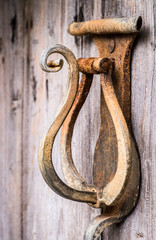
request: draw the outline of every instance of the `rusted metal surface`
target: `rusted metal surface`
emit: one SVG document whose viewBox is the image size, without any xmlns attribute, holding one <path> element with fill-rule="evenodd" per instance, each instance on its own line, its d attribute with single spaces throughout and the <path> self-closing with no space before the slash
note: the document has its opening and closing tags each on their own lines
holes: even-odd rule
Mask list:
<svg viewBox="0 0 156 240">
<path fill-rule="evenodd" d="M 106 74 L 101 74 L 101 83 L 102 89 L 106 104 L 110 113 L 115 128 L 115 132 L 117 141 L 118 156 L 117 161 L 117 167 L 116 172 L 112 180 L 106 184 L 102 191 L 103 198 L 105 199 L 105 202 L 107 206 L 115 204 L 121 197 L 123 192 L 124 192 L 127 182 L 128 181 L 131 169 L 131 161 L 130 140 L 130 136 L 128 128 L 124 117 L 120 107 L 117 100 L 113 87 L 111 76 L 112 75 Z"/>
<path fill-rule="evenodd" d="M 68 31 L 71 35 L 78 36 L 88 34 L 99 34 L 97 35 L 106 34 L 114 34 L 120 33 L 124 34 L 137 32 L 140 30 L 142 22 L 142 18 L 140 17 L 136 18 L 122 18 L 106 19 L 102 19 L 89 21 L 83 22 L 75 22 L 70 25 L 68 29 Z"/>
<path fill-rule="evenodd" d="M 41 68 L 45 71 L 52 72 L 53 68 L 47 67 L 47 59 L 50 54 L 55 53 L 59 53 L 63 55 L 67 61 L 69 65 L 68 87 L 66 95 L 54 118 L 53 122 L 47 134 L 41 141 L 39 153 L 39 164 L 42 175 L 49 187 L 59 195 L 68 199 L 85 202 L 96 203 L 97 199 L 97 194 L 92 191 L 80 191 L 73 189 L 64 183 L 58 176 L 54 168 L 52 160 L 52 152 L 54 140 L 57 133 L 64 121 L 74 101 L 77 92 L 78 84 L 78 68 L 76 59 L 72 52 L 67 48 L 61 45 L 56 45 L 46 49 L 43 53 L 41 57 L 41 62 L 40 60 Z"/>
<path fill-rule="evenodd" d="M 98 239 L 104 228 L 109 225 L 120 221 L 133 210 L 137 202 L 139 192 L 140 174 L 139 161 L 135 146 L 130 133 L 130 61 L 132 45 L 137 35 L 137 31 L 141 28 L 141 17 L 130 19 L 111 19 L 95 20 L 84 23 L 75 23 L 69 27 L 69 32 L 74 35 L 81 35 L 89 33 L 97 34 L 94 39 L 99 51 L 100 58 L 80 58 L 77 62 L 71 51 L 64 46 L 58 45 L 49 48 L 44 51 L 41 57 L 41 67 L 44 71 L 51 72 L 55 72 L 60 70 L 63 64 L 62 60 L 53 60 L 47 63 L 47 59 L 50 54 L 57 52 L 62 54 L 66 59 L 69 65 L 69 70 L 68 89 L 63 101 L 46 136 L 41 143 L 39 158 L 40 168 L 43 176 L 48 185 L 58 194 L 66 198 L 77 201 L 86 202 L 91 206 L 97 208 L 102 208 L 102 215 L 97 217 L 91 221 L 86 230 L 84 238 L 86 240 Z M 73 161 L 71 147 L 72 136 L 75 123 L 78 115 L 86 99 L 90 89 L 93 77 L 93 74 L 100 74 L 101 94 L 101 124 L 99 133 L 99 137 L 96 144 L 93 169 L 93 181 L 94 185 L 88 185 L 78 172 Z M 56 134 L 62 125 L 61 142 L 61 155 L 62 167 L 65 178 L 68 185 L 61 181 L 56 173 L 52 161 L 52 152 L 53 144 Z M 78 82 L 78 70 L 82 72 L 82 78 L 77 92 Z M 99 36 L 99 34 L 117 33 L 123 34 L 105 35 Z"/>
<path fill-rule="evenodd" d="M 56 60 L 52 60 L 47 63 L 47 60 L 50 54 L 51 55 L 53 53 L 59 53 L 63 55 L 67 58 L 73 60 L 72 58 L 73 56 L 72 52 L 70 50 L 68 51 L 66 49 L 63 49 L 64 50 L 66 50 L 67 51 L 62 51 L 62 49 L 62 45 L 56 44 L 58 45 L 48 47 L 44 52 L 43 50 L 43 52 L 40 59 L 40 66 L 43 71 L 50 72 L 57 72 L 62 69 L 63 64 L 63 60 L 61 59 Z M 73 69 L 72 65 L 70 65 L 70 68 Z M 71 60 L 66 60 L 69 61 Z"/>
<path fill-rule="evenodd" d="M 130 63 L 131 51 L 133 43 L 137 35 L 136 33 L 132 34 L 123 34 L 113 35 L 113 39 L 110 35 L 104 36 L 94 36 L 94 40 L 98 48 L 100 57 L 105 57 L 114 59 L 113 84 L 115 91 L 117 99 L 121 108 L 129 130 L 131 129 L 130 112 Z M 116 131 L 113 120 L 107 105 L 103 87 L 104 85 L 104 80 L 100 79 L 102 80 L 101 85 L 102 85 L 101 94 L 101 123 L 99 135 L 96 146 L 95 151 L 94 159 L 93 176 L 93 180 L 94 184 L 100 188 L 104 188 L 106 186 L 111 182 L 115 175 L 118 169 L 119 160 L 118 143 L 117 138 Z M 112 223 L 121 221 L 124 217 L 132 211 L 136 205 L 138 198 L 139 192 L 140 178 L 140 174 L 139 161 L 135 146 L 132 139 L 129 134 L 130 145 L 130 149 L 131 167 L 130 174 L 125 184 L 121 198 L 114 206 L 108 206 L 102 211 L 102 215 L 100 224 L 97 228 L 98 231 L 95 230 L 96 220 L 95 218 L 93 225 L 91 223 L 86 231 L 92 233 L 92 237 L 87 239 L 98 239 L 98 237 L 95 237 L 96 233 L 102 231 L 102 226 L 107 227 L 107 221 L 109 226 Z M 107 220 L 104 218 L 109 215 Z"/>
<path fill-rule="evenodd" d="M 101 83 L 103 92 L 107 106 L 112 117 L 118 144 L 118 165 L 117 170 L 112 181 L 107 184 L 104 188 L 97 190 L 98 196 L 96 205 L 93 207 L 98 207 L 107 205 L 108 206 L 116 203 L 121 197 L 127 183 L 127 179 L 129 178 L 131 167 L 130 138 L 128 128 L 119 105 L 117 101 L 113 87 L 111 77 L 112 79 L 112 73 L 113 65 L 109 59 L 106 61 L 109 62 L 109 67 L 107 70 L 107 74 L 103 73 L 101 76 Z M 74 124 L 79 111 L 80 110 L 85 99 L 82 95 L 82 91 L 83 91 L 82 87 L 84 84 L 84 78 L 83 76 L 81 84 L 79 88 L 80 89 L 78 93 L 74 103 L 63 126 L 62 133 L 61 145 L 62 151 L 61 157 L 62 159 L 62 163 L 66 180 L 69 185 L 78 189 L 83 189 L 84 182 L 77 173 L 75 180 L 75 174 L 77 171 L 73 163 L 71 152 L 71 142 Z M 89 90 L 87 87 L 86 96 Z M 81 184 L 78 182 L 81 181 Z M 106 71 L 106 69 L 103 70 Z"/>
<path fill-rule="evenodd" d="M 100 57 L 105 57 L 114 59 L 113 82 L 114 87 L 117 98 L 120 106 L 122 110 L 127 123 L 129 129 L 131 128 L 130 117 L 130 107 L 131 109 L 130 102 L 130 62 L 131 50 L 136 34 L 124 35 L 120 35 L 114 36 L 114 38 L 116 43 L 116 47 L 113 53 L 109 53 L 108 46 L 110 42 L 111 37 L 107 36 L 95 36 L 94 39 L 99 51 Z M 101 91 L 101 122 L 99 136 L 96 146 L 94 159 L 94 163 L 93 174 L 94 184 L 98 186 L 98 187 L 102 187 L 106 185 L 113 177 L 116 171 L 117 167 L 117 161 L 118 155 L 117 142 L 114 125 L 109 111 L 104 98 L 103 91 Z"/>
<path fill-rule="evenodd" d="M 51 68 L 56 71 L 62 70 L 61 69 L 63 66 L 63 60 L 61 59 L 57 59 L 59 60 L 52 60 L 48 62 L 47 61 L 47 66 Z"/>
<path fill-rule="evenodd" d="M 104 229 L 105 228 L 110 225 L 114 223 L 120 222 L 123 219 L 117 216 L 119 215 L 115 214 L 113 216 L 105 215 L 100 215 L 96 217 L 91 221 L 87 227 L 86 232 L 85 230 L 84 240 L 92 240 L 99 239 L 100 236 Z"/>
<path fill-rule="evenodd" d="M 110 39 L 108 46 L 108 50 L 110 54 L 111 53 L 115 50 L 115 40 L 114 39 Z"/>
<path fill-rule="evenodd" d="M 108 71 L 110 68 L 113 61 L 114 60 L 111 60 L 107 58 L 80 58 L 76 61 L 78 62 L 78 67 L 80 72 L 88 74 L 93 74 L 104 73 L 108 73 Z"/>
</svg>

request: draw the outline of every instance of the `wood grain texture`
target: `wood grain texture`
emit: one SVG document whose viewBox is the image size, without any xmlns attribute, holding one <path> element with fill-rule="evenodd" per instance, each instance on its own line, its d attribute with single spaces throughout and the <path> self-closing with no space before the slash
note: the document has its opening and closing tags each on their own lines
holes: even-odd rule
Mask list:
<svg viewBox="0 0 156 240">
<path fill-rule="evenodd" d="M 81 239 L 88 222 L 100 212 L 92 208 L 86 204 L 73 202 L 61 198 L 51 191 L 43 180 L 38 168 L 38 150 L 40 137 L 46 132 L 65 90 L 67 75 L 67 63 L 59 73 L 54 74 L 42 72 L 39 66 L 39 60 L 41 53 L 47 46 L 58 43 L 63 44 L 72 50 L 76 57 L 98 57 L 98 52 L 90 37 L 73 37 L 67 33 L 68 25 L 74 21 L 82 21 L 107 17 L 134 17 L 139 15 L 143 16 L 143 27 L 133 50 L 131 83 L 132 89 L 132 126 L 141 159 L 142 183 L 140 199 L 135 211 L 122 223 L 109 227 L 104 232 L 103 239 L 108 240 L 135 240 L 139 239 L 148 240 L 155 240 L 156 230 L 156 180 L 155 176 L 156 170 L 156 91 L 155 68 L 156 4 L 154 0 L 145 1 L 127 0 L 100 0 L 64 0 L 45 0 L 0 1 L 0 84 L 0 123 L 0 149 L 1 163 L 0 174 L 1 178 L 0 187 L 0 240 L 50 240 L 57 239 L 62 240 Z M 91 90 L 76 122 L 72 143 L 74 160 L 77 168 L 88 183 L 92 183 L 92 165 L 96 141 L 98 136 L 100 121 L 100 83 L 96 76 Z M 60 162 L 59 135 L 56 140 L 53 156 L 58 175 L 63 179 Z"/>
<path fill-rule="evenodd" d="M 141 161 L 142 181 L 141 193 L 138 205 L 133 213 L 122 223 L 108 228 L 104 234 L 104 239 L 112 240 L 114 238 L 118 240 L 131 239 L 155 239 L 155 224 L 156 214 L 155 207 L 156 203 L 155 184 L 155 177 L 156 141 L 154 134 L 156 127 L 155 116 L 156 118 L 156 106 L 155 81 L 155 26 L 156 22 L 155 15 L 155 1 L 140 1 L 138 5 L 138 1 L 105 1 L 105 16 L 110 17 L 135 16 L 141 15 L 143 18 L 143 26 L 139 37 L 134 49 L 132 61 L 131 87 L 132 91 L 131 93 L 132 115 L 131 114 L 133 132 L 135 137 L 139 152 Z"/>
<path fill-rule="evenodd" d="M 23 86 L 23 66 L 24 58 L 23 45 L 24 41 L 23 30 L 23 19 L 22 15 L 23 3 L 16 1 L 0 1 L 0 14 L 1 18 L 0 25 L 0 71 L 1 75 L 0 80 L 0 132 L 0 162 L 1 160 L 0 175 L 1 179 L 0 184 L 0 239 L 10 240 L 21 239 L 22 235 L 21 219 L 22 211 L 22 168 L 23 160 L 22 156 L 23 138 Z"/>
</svg>

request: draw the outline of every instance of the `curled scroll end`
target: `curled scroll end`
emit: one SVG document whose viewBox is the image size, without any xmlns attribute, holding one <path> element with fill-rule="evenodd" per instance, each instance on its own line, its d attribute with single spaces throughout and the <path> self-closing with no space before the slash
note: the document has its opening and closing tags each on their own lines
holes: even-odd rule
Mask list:
<svg viewBox="0 0 156 240">
<path fill-rule="evenodd" d="M 89 224 L 85 232 L 84 239 L 85 240 L 98 240 L 101 234 L 107 226 L 108 226 L 121 221 L 124 218 L 117 216 L 119 215 L 110 216 L 100 215 L 96 217 L 95 217 Z"/>
<path fill-rule="evenodd" d="M 57 72 L 61 70 L 63 66 L 63 59 L 53 60 L 52 60 L 48 62 L 47 63 L 48 56 L 52 53 L 52 49 L 54 48 L 49 47 L 43 51 L 40 58 L 40 66 L 43 71 L 50 72 Z"/>
</svg>

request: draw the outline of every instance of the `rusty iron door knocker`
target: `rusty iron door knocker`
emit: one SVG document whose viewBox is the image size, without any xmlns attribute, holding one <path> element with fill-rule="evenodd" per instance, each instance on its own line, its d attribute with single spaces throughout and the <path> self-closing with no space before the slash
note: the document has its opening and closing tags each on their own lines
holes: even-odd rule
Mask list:
<svg viewBox="0 0 156 240">
<path fill-rule="evenodd" d="M 98 239 L 100 235 L 106 226 L 119 222 L 132 212 L 137 203 L 139 193 L 140 177 L 140 168 L 138 156 L 131 132 L 130 115 L 130 61 L 132 45 L 142 25 L 142 20 L 140 16 L 137 18 L 123 18 L 94 20 L 86 22 L 74 23 L 70 25 L 68 30 L 71 35 L 78 36 L 88 34 L 92 34 L 99 51 L 99 58 L 81 58 L 77 60 L 71 51 L 64 46 L 58 44 L 47 48 L 41 55 L 40 65 L 42 69 L 47 72 L 57 72 L 63 67 L 63 60 L 57 60 L 47 61 L 49 56 L 53 53 L 59 53 L 63 55 L 67 61 L 69 66 L 68 81 L 68 87 L 67 92 L 55 116 L 52 124 L 46 136 L 42 139 L 39 154 L 39 166 L 44 179 L 51 189 L 61 196 L 68 199 L 87 203 L 93 207 L 102 209 L 102 214 L 93 219 L 88 226 L 84 235 L 84 240 L 89 240 Z M 93 176 L 93 185 L 87 184 L 75 167 L 72 156 L 71 145 L 73 130 L 78 115 L 88 95 L 93 79 L 94 74 L 100 74 L 101 94 L 101 124 L 98 139 L 96 145 L 94 157 Z M 61 126 L 61 154 L 62 168 L 67 185 L 58 176 L 53 165 L 52 156 L 53 145 L 55 137 Z M 78 74 L 82 71 L 82 76 L 80 84 Z"/>
</svg>

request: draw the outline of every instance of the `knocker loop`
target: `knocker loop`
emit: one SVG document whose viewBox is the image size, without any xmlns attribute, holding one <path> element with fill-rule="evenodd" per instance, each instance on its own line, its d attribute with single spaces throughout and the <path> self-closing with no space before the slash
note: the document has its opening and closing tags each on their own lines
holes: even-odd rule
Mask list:
<svg viewBox="0 0 156 240">
<path fill-rule="evenodd" d="M 56 52 L 62 54 L 68 62 L 69 66 L 68 86 L 67 93 L 62 102 L 55 116 L 52 124 L 45 138 L 41 141 L 41 145 L 39 153 L 39 164 L 41 172 L 45 180 L 50 187 L 58 194 L 65 198 L 77 201 L 87 202 L 92 203 L 96 203 L 96 198 L 95 188 L 90 191 L 81 191 L 73 189 L 64 183 L 58 176 L 54 168 L 52 161 L 52 150 L 54 141 L 56 135 L 63 123 L 72 105 L 76 95 L 78 86 L 78 68 L 76 59 L 72 52 L 67 48 L 63 46 L 59 45 L 55 45 L 54 47 L 50 47 L 45 51 L 43 53 L 41 57 L 41 66 L 43 70 L 49 71 L 53 71 L 53 69 L 47 66 L 46 62 L 49 55 Z"/>
<path fill-rule="evenodd" d="M 130 213 L 135 206 L 137 202 L 139 191 L 140 172 L 139 167 L 139 162 L 135 146 L 130 133 L 130 57 L 132 45 L 141 25 L 140 24 L 140 17 L 137 19 L 116 19 L 112 20 L 113 24 L 118 24 L 113 27 L 119 34 L 111 36 L 107 33 L 108 30 L 110 35 L 111 28 L 107 28 L 108 21 L 103 20 L 101 29 L 98 25 L 99 33 L 97 33 L 96 25 L 100 20 L 93 21 L 94 28 L 91 29 L 92 22 L 74 25 L 73 23 L 69 29 L 73 35 L 82 35 L 95 30 L 95 34 L 107 34 L 103 35 L 94 36 L 94 40 L 98 48 L 100 57 L 98 58 L 81 58 L 77 60 L 72 52 L 64 46 L 58 44 L 47 48 L 41 55 L 40 64 L 43 71 L 50 72 L 56 72 L 62 69 L 63 63 L 63 59 L 48 61 L 48 56 L 54 53 L 60 53 L 67 61 L 69 67 L 68 72 L 68 86 L 67 91 L 55 115 L 51 126 L 48 132 L 41 142 L 39 153 L 39 166 L 44 179 L 51 189 L 61 196 L 71 200 L 88 203 L 90 206 L 103 209 L 103 214 L 97 217 L 91 221 L 86 230 L 84 237 L 85 240 L 89 240 L 98 239 L 105 227 L 121 220 Z M 75 167 L 72 155 L 71 145 L 74 126 L 79 113 L 87 97 L 94 79 L 94 74 L 99 74 L 99 84 L 101 84 L 101 123 L 99 135 L 96 145 L 94 158 L 93 175 L 93 185 L 87 184 Z M 65 184 L 58 176 L 54 168 L 52 158 L 53 143 L 58 132 L 61 127 L 61 156 L 62 168 L 66 182 Z M 79 84 L 79 71 L 83 73 Z M 107 31 L 103 30 L 106 24 Z M 128 30 L 126 30 L 126 24 L 128 24 Z M 110 48 L 110 43 L 114 46 Z M 132 34 L 129 33 L 133 29 Z"/>
</svg>

